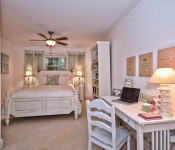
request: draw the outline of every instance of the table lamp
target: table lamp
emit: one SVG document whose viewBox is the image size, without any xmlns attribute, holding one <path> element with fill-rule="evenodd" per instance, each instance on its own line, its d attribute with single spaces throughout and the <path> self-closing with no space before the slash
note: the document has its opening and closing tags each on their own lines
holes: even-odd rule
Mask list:
<svg viewBox="0 0 175 150">
<path fill-rule="evenodd" d="M 77 71 L 77 76 L 79 80 L 79 83 L 78 81 L 79 85 L 81 84 L 80 80 L 82 76 L 82 71 L 78 70 L 80 71 Z"/>
<path fill-rule="evenodd" d="M 33 76 L 32 75 L 32 71 L 26 71 L 25 75 L 28 79 L 27 86 L 30 86 L 29 77 Z"/>
<path fill-rule="evenodd" d="M 175 71 L 171 68 L 158 68 L 153 74 L 150 79 L 149 82 L 150 83 L 160 84 L 163 87 L 157 89 L 160 90 L 161 98 L 161 109 L 160 113 L 161 115 L 166 117 L 171 116 L 170 103 L 169 98 L 169 94 L 170 88 L 168 87 L 170 83 L 171 84 L 175 84 Z"/>
</svg>

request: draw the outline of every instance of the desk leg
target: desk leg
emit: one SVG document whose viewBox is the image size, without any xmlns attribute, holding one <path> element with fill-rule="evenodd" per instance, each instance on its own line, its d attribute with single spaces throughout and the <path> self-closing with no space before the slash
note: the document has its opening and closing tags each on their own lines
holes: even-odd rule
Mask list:
<svg viewBox="0 0 175 150">
<path fill-rule="evenodd" d="M 137 150 L 144 150 L 144 146 L 143 133 L 142 128 L 140 125 L 137 130 Z"/>
</svg>

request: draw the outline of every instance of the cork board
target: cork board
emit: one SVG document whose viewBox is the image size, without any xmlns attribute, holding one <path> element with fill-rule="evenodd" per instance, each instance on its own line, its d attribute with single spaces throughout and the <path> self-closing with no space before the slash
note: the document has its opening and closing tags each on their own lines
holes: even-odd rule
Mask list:
<svg viewBox="0 0 175 150">
<path fill-rule="evenodd" d="M 171 48 L 161 49 L 163 50 L 158 50 L 158 66 L 156 67 L 161 68 L 165 68 L 169 67 L 174 69 L 175 71 L 175 47 L 169 47 Z"/>
<path fill-rule="evenodd" d="M 145 54 L 139 55 L 139 76 L 147 76 L 148 77 L 152 75 L 153 71 L 153 52 L 149 52 L 151 53 L 147 53 Z"/>
<path fill-rule="evenodd" d="M 127 68 L 126 66 L 127 70 L 126 68 L 126 74 L 129 76 L 135 76 L 135 72 L 136 68 L 135 70 L 136 64 L 136 56 L 132 56 L 134 57 L 128 57 L 127 60 Z"/>
</svg>

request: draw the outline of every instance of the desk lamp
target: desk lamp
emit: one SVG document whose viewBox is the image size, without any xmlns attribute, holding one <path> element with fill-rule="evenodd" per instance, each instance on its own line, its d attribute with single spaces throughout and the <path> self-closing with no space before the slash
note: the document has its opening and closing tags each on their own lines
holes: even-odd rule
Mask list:
<svg viewBox="0 0 175 150">
<path fill-rule="evenodd" d="M 149 83 L 152 83 L 159 84 L 163 87 L 157 89 L 160 90 L 161 98 L 161 109 L 160 114 L 163 116 L 167 117 L 171 116 L 170 106 L 169 95 L 170 90 L 169 85 L 170 84 L 175 84 L 175 71 L 171 68 L 158 68 L 151 77 L 149 81 Z"/>
<path fill-rule="evenodd" d="M 25 75 L 28 79 L 27 86 L 30 86 L 29 77 L 33 76 L 32 75 L 32 72 L 30 71 L 26 71 Z"/>
</svg>

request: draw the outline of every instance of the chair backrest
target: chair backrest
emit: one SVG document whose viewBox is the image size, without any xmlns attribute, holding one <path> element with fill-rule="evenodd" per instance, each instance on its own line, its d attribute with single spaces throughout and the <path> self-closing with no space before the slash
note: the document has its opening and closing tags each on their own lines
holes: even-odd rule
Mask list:
<svg viewBox="0 0 175 150">
<path fill-rule="evenodd" d="M 115 147 L 116 135 L 116 129 L 115 114 L 115 110 L 114 106 L 109 106 L 107 103 L 100 99 L 96 99 L 91 102 L 88 99 L 86 102 L 87 111 L 88 127 L 89 135 L 90 137 L 92 133 L 92 129 L 93 125 L 95 127 L 101 128 L 111 133 L 112 137 L 112 145 L 113 149 Z"/>
</svg>

